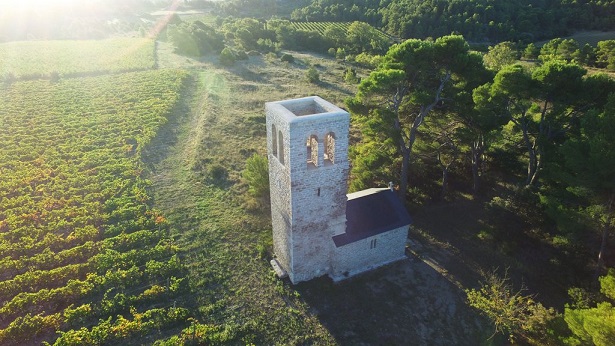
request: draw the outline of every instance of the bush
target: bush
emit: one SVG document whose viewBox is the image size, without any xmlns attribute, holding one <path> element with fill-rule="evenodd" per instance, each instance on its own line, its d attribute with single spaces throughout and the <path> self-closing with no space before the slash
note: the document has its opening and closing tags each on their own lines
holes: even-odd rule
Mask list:
<svg viewBox="0 0 615 346">
<path fill-rule="evenodd" d="M 535 301 L 533 296 L 523 294 L 524 288 L 515 292 L 507 275 L 499 277 L 494 271 L 483 276 L 485 280 L 479 290 L 473 289 L 465 290 L 469 305 L 477 309 L 491 320 L 495 329 L 495 334 L 500 333 L 508 337 L 510 341 L 514 343 L 516 336 L 524 336 L 543 344 L 548 340 L 549 335 L 548 331 L 549 323 L 557 317 L 555 310 L 546 308 L 541 304 Z"/>
<path fill-rule="evenodd" d="M 220 54 L 219 59 L 220 63 L 225 66 L 230 66 L 234 64 L 236 60 L 235 56 L 231 50 L 227 47 L 225 47 Z"/>
<path fill-rule="evenodd" d="M 269 194 L 269 182 L 268 161 L 266 157 L 256 154 L 255 154 L 246 160 L 246 166 L 242 173 L 242 176 L 248 184 L 249 188 L 249 193 L 253 196 L 259 198 L 267 197 Z"/>
<path fill-rule="evenodd" d="M 379 65 L 382 60 L 382 56 L 380 55 L 372 55 L 365 53 L 359 53 L 355 58 L 356 63 L 357 63 L 362 66 L 371 68 L 375 68 Z"/>
<path fill-rule="evenodd" d="M 346 56 L 346 52 L 344 48 L 338 48 L 335 54 L 336 59 L 338 59 L 343 60 Z"/>
<path fill-rule="evenodd" d="M 311 83 L 316 83 L 320 82 L 320 76 L 318 72 L 315 67 L 310 67 L 306 72 L 306 79 Z"/>
<path fill-rule="evenodd" d="M 294 61 L 294 57 L 290 54 L 283 54 L 280 59 L 280 60 L 284 62 L 293 63 Z"/>
<path fill-rule="evenodd" d="M 347 68 L 346 73 L 345 71 L 344 77 L 345 81 L 350 84 L 355 84 L 359 82 L 360 81 L 358 77 L 357 78 L 356 70 L 355 70 L 351 68 Z"/>
<path fill-rule="evenodd" d="M 228 175 L 226 168 L 219 164 L 213 164 L 208 167 L 207 171 L 207 175 L 211 180 L 216 181 L 221 181 L 225 180 Z"/>
</svg>

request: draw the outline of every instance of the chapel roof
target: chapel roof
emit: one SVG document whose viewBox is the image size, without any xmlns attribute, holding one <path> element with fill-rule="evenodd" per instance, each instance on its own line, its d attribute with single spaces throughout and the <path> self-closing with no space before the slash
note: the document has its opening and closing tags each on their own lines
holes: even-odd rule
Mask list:
<svg viewBox="0 0 615 346">
<path fill-rule="evenodd" d="M 336 247 L 339 247 L 408 225 L 412 222 L 411 218 L 406 209 L 394 192 L 387 188 L 378 189 L 374 188 L 353 193 L 347 195 L 348 199 L 346 209 L 346 232 L 332 237 Z"/>
</svg>

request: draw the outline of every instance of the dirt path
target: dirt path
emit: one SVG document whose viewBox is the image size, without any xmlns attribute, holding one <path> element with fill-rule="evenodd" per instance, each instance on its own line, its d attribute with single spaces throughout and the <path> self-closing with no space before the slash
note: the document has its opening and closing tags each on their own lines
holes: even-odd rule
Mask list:
<svg viewBox="0 0 615 346">
<path fill-rule="evenodd" d="M 271 98 L 279 99 L 288 98 L 287 93 L 318 88 L 310 85 L 287 88 L 279 86 L 301 84 L 296 67 L 264 63 L 262 59 L 253 64 L 235 67 L 232 74 L 207 62 L 172 55 L 166 45 L 161 45 L 162 53 L 159 60 L 161 68 L 186 68 L 193 71 L 194 83 L 186 93 L 185 102 L 162 133 L 152 151 L 150 160 L 155 206 L 163 211 L 172 224 L 172 235 L 184 250 L 196 306 L 195 313 L 199 321 L 224 328 L 229 343 L 345 345 L 478 345 L 489 336 L 480 318 L 464 304 L 464 294 L 427 253 L 419 251 L 405 260 L 335 285 L 325 278 L 294 286 L 287 281 L 275 279 L 268 264 L 271 254 L 271 233 L 266 211 L 248 213 L 241 205 L 241 190 L 237 182 L 244 151 L 265 142 L 259 123 L 264 102 Z M 215 182 L 207 178 L 207 168 L 215 161 L 229 171 L 226 180 Z M 229 99 L 230 92 L 239 91 L 243 94 L 236 99 Z M 315 89 L 309 93 L 319 94 L 331 91 Z"/>
</svg>

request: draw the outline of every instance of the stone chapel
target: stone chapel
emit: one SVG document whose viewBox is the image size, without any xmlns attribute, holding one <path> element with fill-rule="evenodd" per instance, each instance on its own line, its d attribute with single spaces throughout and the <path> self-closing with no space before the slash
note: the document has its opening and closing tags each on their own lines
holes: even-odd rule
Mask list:
<svg viewBox="0 0 615 346">
<path fill-rule="evenodd" d="M 348 141 L 350 118 L 349 113 L 317 96 L 266 103 L 267 148 L 269 164 L 273 242 L 275 257 L 271 262 L 278 276 L 288 276 L 293 284 L 328 274 L 335 282 L 363 272 L 405 258 L 405 247 L 408 229 L 411 220 L 405 208 L 394 192 L 388 188 L 375 188 L 347 194 L 347 182 L 349 170 L 348 151 Z"/>
</svg>

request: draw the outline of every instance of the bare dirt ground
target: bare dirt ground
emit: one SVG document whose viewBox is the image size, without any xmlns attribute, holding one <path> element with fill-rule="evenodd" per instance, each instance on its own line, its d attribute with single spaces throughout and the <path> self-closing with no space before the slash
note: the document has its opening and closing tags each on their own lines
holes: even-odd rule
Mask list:
<svg viewBox="0 0 615 346">
<path fill-rule="evenodd" d="M 465 304 L 465 293 L 447 278 L 445 270 L 441 268 L 430 258 L 421 259 L 412 253 L 406 259 L 363 275 L 338 284 L 332 284 L 322 279 L 299 285 L 298 290 L 306 300 L 312 311 L 342 345 L 474 345 L 485 344 L 490 335 L 486 322 Z"/>
</svg>

